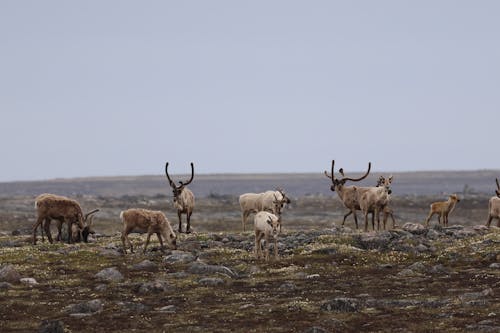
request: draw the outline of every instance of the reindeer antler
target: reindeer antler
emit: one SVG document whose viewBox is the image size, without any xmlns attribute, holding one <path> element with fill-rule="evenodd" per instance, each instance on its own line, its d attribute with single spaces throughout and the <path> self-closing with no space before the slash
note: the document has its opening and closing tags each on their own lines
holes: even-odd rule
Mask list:
<svg viewBox="0 0 500 333">
<path fill-rule="evenodd" d="M 367 171 L 362 177 L 354 179 L 354 178 L 345 177 L 340 181 L 348 181 L 346 180 L 353 181 L 360 181 L 366 178 L 368 175 L 371 169 L 371 163 L 370 161 L 368 165 L 368 169 Z M 342 174 L 343 176 L 343 171 Z"/>
<path fill-rule="evenodd" d="M 333 183 L 334 179 L 334 166 L 335 162 L 336 161 L 332 160 L 331 170 L 331 174 L 329 176 L 328 173 L 326 170 L 324 172 L 325 176 L 331 179 Z"/>
</svg>

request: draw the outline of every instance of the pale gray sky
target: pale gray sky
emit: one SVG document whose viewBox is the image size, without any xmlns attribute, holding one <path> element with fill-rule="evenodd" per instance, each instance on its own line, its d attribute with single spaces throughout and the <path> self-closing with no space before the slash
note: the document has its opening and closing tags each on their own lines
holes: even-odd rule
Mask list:
<svg viewBox="0 0 500 333">
<path fill-rule="evenodd" d="M 332 157 L 347 171 L 362 171 L 371 160 L 375 171 L 396 171 L 458 169 L 499 169 L 498 132 L 500 113 L 500 1 L 288 1 L 36 1 L 0 0 L 0 7 L 0 181 L 112 175 L 162 174 L 165 161 L 170 161 L 172 173 L 187 173 L 192 160 L 198 173 L 283 172 L 320 172 L 329 168 Z"/>
</svg>

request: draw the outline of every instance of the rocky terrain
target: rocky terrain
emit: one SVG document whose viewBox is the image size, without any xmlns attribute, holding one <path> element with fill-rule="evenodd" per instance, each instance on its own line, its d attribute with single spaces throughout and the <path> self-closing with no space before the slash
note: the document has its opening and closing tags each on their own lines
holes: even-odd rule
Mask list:
<svg viewBox="0 0 500 333">
<path fill-rule="evenodd" d="M 267 262 L 254 256 L 254 237 L 249 223 L 246 233 L 242 230 L 236 195 L 213 193 L 197 197 L 197 210 L 192 222 L 196 233 L 179 235 L 177 250 L 161 249 L 154 235 L 146 253 L 142 253 L 146 235 L 130 234 L 137 253 L 124 255 L 121 246 L 118 211 L 132 206 L 164 210 L 176 230 L 177 219 L 166 194 L 74 194 L 85 209 L 101 208 L 96 223 L 97 234 L 90 243 L 69 244 L 40 242 L 35 246 L 31 245 L 30 228 L 34 220 L 33 196 L 26 192 L 0 196 L 0 332 L 174 332 L 500 332 L 500 229 L 495 226 L 486 229 L 484 225 L 489 194 L 463 190 L 461 202 L 450 217 L 450 227 L 441 227 L 434 219 L 428 229 L 422 225 L 430 202 L 443 197 L 442 192 L 435 195 L 402 193 L 394 196 L 393 204 L 397 225 L 386 230 L 364 232 L 355 229 L 351 218 L 341 227 L 343 210 L 334 194 L 311 193 L 293 196 L 293 204 L 284 211 L 283 231 L 278 241 L 279 258 Z M 66 194 L 63 188 L 54 188 L 52 192 Z"/>
</svg>

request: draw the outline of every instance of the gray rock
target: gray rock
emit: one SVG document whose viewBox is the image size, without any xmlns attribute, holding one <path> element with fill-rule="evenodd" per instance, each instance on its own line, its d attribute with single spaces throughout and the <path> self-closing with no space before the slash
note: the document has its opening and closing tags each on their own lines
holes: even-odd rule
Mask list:
<svg viewBox="0 0 500 333">
<path fill-rule="evenodd" d="M 384 250 L 389 248 L 389 245 L 391 241 L 392 236 L 390 232 L 385 231 L 378 233 L 374 232 L 364 233 L 360 235 L 358 239 L 358 243 L 360 248 L 369 250 L 374 249 Z"/>
<path fill-rule="evenodd" d="M 102 270 L 95 275 L 95 276 L 99 281 L 106 282 L 119 282 L 124 280 L 124 276 L 118 271 L 116 267 L 110 267 L 112 268 L 107 268 Z"/>
<path fill-rule="evenodd" d="M 39 327 L 37 332 L 40 333 L 64 333 L 64 324 L 62 321 L 58 320 L 43 320 Z"/>
<path fill-rule="evenodd" d="M 153 272 L 158 270 L 157 264 L 151 261 L 146 259 L 141 262 L 137 264 L 133 265 L 131 269 L 135 271 L 148 271 Z"/>
<path fill-rule="evenodd" d="M 0 267 L 0 282 L 19 283 L 21 276 L 12 264 L 8 264 Z"/>
<path fill-rule="evenodd" d="M 280 284 L 279 290 L 282 291 L 293 291 L 297 290 L 297 286 L 294 283 L 290 282 L 286 282 L 281 285 Z"/>
<path fill-rule="evenodd" d="M 226 282 L 223 279 L 219 278 L 214 278 L 206 277 L 208 278 L 203 278 L 198 281 L 199 284 L 206 286 L 217 286 L 222 285 Z"/>
<path fill-rule="evenodd" d="M 402 229 L 409 232 L 413 234 L 422 235 L 426 233 L 427 231 L 426 227 L 424 225 L 420 224 L 407 222 L 402 227 Z"/>
<path fill-rule="evenodd" d="M 199 274 L 203 275 L 216 274 L 218 273 L 221 274 L 234 278 L 238 276 L 237 274 L 227 267 L 219 265 L 210 265 L 197 261 L 190 264 L 188 269 L 187 272 L 193 274 Z"/>
<path fill-rule="evenodd" d="M 156 309 L 156 311 L 164 313 L 175 313 L 177 309 L 176 308 L 174 305 L 169 305 Z"/>
<path fill-rule="evenodd" d="M 500 268 L 500 263 L 493 263 L 489 265 L 489 268 L 498 269 Z"/>
<path fill-rule="evenodd" d="M 465 293 L 459 296 L 459 299 L 463 302 L 481 300 L 488 296 L 492 296 L 494 293 L 492 288 L 488 288 L 480 292 L 475 292 Z"/>
<path fill-rule="evenodd" d="M 11 284 L 7 282 L 0 282 L 0 290 L 7 290 L 12 288 L 13 287 L 12 284 Z"/>
<path fill-rule="evenodd" d="M 156 281 L 144 283 L 136 284 L 135 288 L 134 289 L 137 293 L 142 294 L 156 293 L 163 292 L 167 291 L 169 289 L 169 285 L 167 281 L 157 280 Z"/>
<path fill-rule="evenodd" d="M 443 236 L 442 234 L 434 229 L 430 229 L 427 231 L 426 238 L 430 239 L 435 240 Z"/>
<path fill-rule="evenodd" d="M 65 308 L 65 311 L 70 314 L 94 314 L 99 312 L 102 311 L 103 307 L 103 302 L 98 299 L 97 299 L 89 301 L 70 305 Z"/>
<path fill-rule="evenodd" d="M 22 278 L 19 280 L 21 283 L 31 286 L 40 284 L 33 278 Z"/>
<path fill-rule="evenodd" d="M 433 266 L 429 271 L 430 273 L 437 274 L 441 274 L 450 275 L 452 272 L 452 270 L 446 267 L 441 264 L 440 264 Z"/>
<path fill-rule="evenodd" d="M 336 312 L 357 312 L 361 309 L 362 305 L 361 301 L 357 299 L 353 298 L 347 298 L 341 297 L 343 298 L 336 298 L 327 302 L 321 305 L 321 310 L 331 312 L 331 311 Z"/>
<path fill-rule="evenodd" d="M 421 262 L 416 262 L 411 265 L 407 267 L 409 269 L 413 271 L 424 273 L 427 269 L 427 267 Z"/>
<path fill-rule="evenodd" d="M 140 313 L 149 311 L 151 308 L 151 307 L 140 303 L 134 302 L 119 302 L 118 304 L 124 311 L 129 312 Z"/>
<path fill-rule="evenodd" d="M 165 257 L 164 256 L 163 262 L 167 264 L 177 264 L 175 263 L 186 264 L 192 262 L 197 259 L 195 257 L 192 253 L 182 251 L 174 250 L 171 254 Z"/>
</svg>

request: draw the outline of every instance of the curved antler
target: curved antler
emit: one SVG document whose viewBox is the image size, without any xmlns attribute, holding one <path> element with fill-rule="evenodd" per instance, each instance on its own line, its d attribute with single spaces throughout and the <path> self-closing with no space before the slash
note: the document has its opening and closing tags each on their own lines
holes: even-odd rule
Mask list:
<svg viewBox="0 0 500 333">
<path fill-rule="evenodd" d="M 188 182 L 185 183 L 181 182 L 179 183 L 185 186 L 191 183 L 194 177 L 194 167 L 193 162 L 190 163 L 191 167 L 191 177 Z"/>
<path fill-rule="evenodd" d="M 95 209 L 89 212 L 90 213 L 85 214 L 84 219 L 85 222 L 89 216 L 99 211 L 99 209 Z"/>
<path fill-rule="evenodd" d="M 331 179 L 333 183 L 334 179 L 334 165 L 335 161 L 333 159 L 332 161 L 331 169 L 331 173 L 329 176 L 326 170 L 325 169 L 324 173 L 326 177 Z"/>
<path fill-rule="evenodd" d="M 168 168 L 169 162 L 166 162 L 165 169 L 166 176 L 168 180 L 170 185 L 173 187 L 175 187 L 175 184 L 170 177 L 168 173 Z"/>
<path fill-rule="evenodd" d="M 496 180 L 497 188 L 499 191 L 500 189 L 500 184 L 498 178 L 494 179 Z"/>
<path fill-rule="evenodd" d="M 341 181 L 348 181 L 346 180 L 355 181 L 360 181 L 367 177 L 371 169 L 371 162 L 369 162 L 368 167 L 368 169 L 366 173 L 361 177 L 356 179 L 352 178 L 345 177 L 341 179 L 343 180 Z"/>
</svg>

